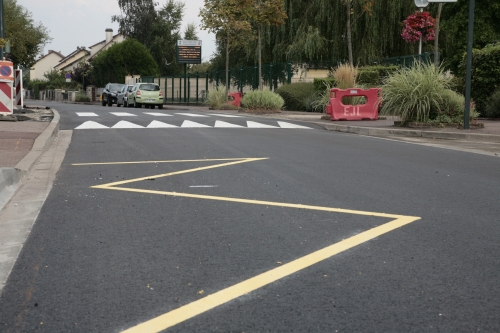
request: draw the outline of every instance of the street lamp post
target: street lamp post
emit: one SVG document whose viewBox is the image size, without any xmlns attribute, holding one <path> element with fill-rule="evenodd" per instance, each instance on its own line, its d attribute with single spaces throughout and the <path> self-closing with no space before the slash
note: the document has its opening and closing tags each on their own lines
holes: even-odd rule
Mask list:
<svg viewBox="0 0 500 333">
<path fill-rule="evenodd" d="M 3 0 L 0 0 L 0 38 L 3 39 L 4 39 L 5 36 L 4 31 L 4 11 Z M 0 47 L 0 59 L 1 61 L 4 57 L 4 46 Z"/>
<path fill-rule="evenodd" d="M 429 2 L 428 0 L 414 0 L 415 5 L 420 8 L 420 12 L 423 12 L 423 8 L 427 6 Z M 418 54 L 421 55 L 422 53 L 422 33 L 420 36 Z"/>
</svg>

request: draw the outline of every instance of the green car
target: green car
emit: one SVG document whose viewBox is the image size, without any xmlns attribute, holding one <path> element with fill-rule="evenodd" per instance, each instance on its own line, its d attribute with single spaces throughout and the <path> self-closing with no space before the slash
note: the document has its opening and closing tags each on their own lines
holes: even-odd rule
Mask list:
<svg viewBox="0 0 500 333">
<path fill-rule="evenodd" d="M 154 109 L 156 105 L 160 109 L 162 109 L 164 100 L 163 94 L 160 90 L 159 85 L 152 83 L 137 83 L 128 94 L 128 105 L 129 107 L 133 106 L 135 108 L 141 108 L 144 103 L 146 108 L 151 107 L 149 108 Z"/>
</svg>

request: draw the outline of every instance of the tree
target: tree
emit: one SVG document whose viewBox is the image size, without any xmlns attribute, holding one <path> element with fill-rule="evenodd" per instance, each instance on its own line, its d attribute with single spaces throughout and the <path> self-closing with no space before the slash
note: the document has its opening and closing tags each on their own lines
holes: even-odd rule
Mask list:
<svg viewBox="0 0 500 333">
<path fill-rule="evenodd" d="M 200 14 L 202 21 L 202 29 L 207 30 L 215 34 L 217 39 L 222 41 L 225 47 L 226 61 L 226 92 L 229 88 L 229 75 L 228 71 L 229 67 L 229 54 L 233 49 L 241 47 L 253 37 L 251 26 L 248 20 L 248 12 L 250 8 L 251 0 L 205 0 L 204 8 L 200 9 Z"/>
<path fill-rule="evenodd" d="M 181 72 L 182 67 L 176 64 L 176 48 L 177 40 L 181 39 L 180 31 L 182 18 L 184 9 L 184 3 L 172 0 L 168 0 L 163 6 L 157 9 L 155 7 L 156 3 L 152 0 L 118 0 L 118 2 L 122 15 L 116 15 L 112 17 L 112 22 L 119 22 L 119 32 L 128 38 L 134 38 L 145 46 L 150 52 L 157 64 L 161 75 L 173 75 Z"/>
<path fill-rule="evenodd" d="M 257 25 L 258 37 L 258 57 L 259 89 L 262 90 L 262 26 L 272 26 L 276 27 L 284 24 L 287 17 L 284 6 L 284 0 L 254 0 L 253 9 L 251 13 L 251 20 Z"/>
<path fill-rule="evenodd" d="M 158 75 L 158 66 L 150 53 L 144 45 L 133 39 L 128 39 L 120 43 L 114 45 L 99 54 L 91 61 L 92 69 L 91 74 L 95 85 L 102 86 L 110 82 L 114 82 L 119 83 L 124 81 L 125 76 L 130 75 L 154 76 Z"/>
<path fill-rule="evenodd" d="M 92 68 L 91 64 L 83 59 L 78 63 L 78 64 L 70 73 L 73 80 L 81 84 L 83 89 L 85 90 L 86 85 L 91 84 L 93 84 L 92 69 Z"/>
<path fill-rule="evenodd" d="M 198 38 L 196 32 L 196 24 L 194 23 L 188 23 L 185 29 L 184 34 L 184 39 L 187 40 L 198 40 Z"/>
<path fill-rule="evenodd" d="M 48 30 L 40 23 L 34 22 L 29 11 L 23 7 L 17 4 L 16 0 L 4 0 L 5 39 L 10 41 L 11 49 L 11 53 L 7 55 L 15 65 L 30 68 L 36 61 L 37 56 L 43 52 L 43 48 L 51 39 L 48 34 Z"/>
</svg>

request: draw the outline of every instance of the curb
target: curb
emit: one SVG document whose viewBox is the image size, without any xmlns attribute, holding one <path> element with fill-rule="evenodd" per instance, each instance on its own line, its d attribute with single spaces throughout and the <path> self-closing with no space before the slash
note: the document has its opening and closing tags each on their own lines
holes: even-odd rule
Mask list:
<svg viewBox="0 0 500 333">
<path fill-rule="evenodd" d="M 414 130 L 391 129 L 367 127 L 353 126 L 334 124 L 327 124 L 315 122 L 313 123 L 320 126 L 327 130 L 370 136 L 380 137 L 395 136 L 416 137 L 451 140 L 457 140 L 477 142 L 500 143 L 500 135 L 487 134 L 465 133 L 443 132 L 436 131 Z"/>
<path fill-rule="evenodd" d="M 59 125 L 60 115 L 56 110 L 52 109 L 54 116 L 51 122 L 39 136 L 35 140 L 31 150 L 22 160 L 18 162 L 14 168 L 0 168 L 0 196 L 3 200 L 0 203 L 0 210 L 3 206 L 14 193 L 20 183 L 24 182 L 26 178 L 29 174 L 39 159 L 51 146 L 59 131 Z"/>
</svg>

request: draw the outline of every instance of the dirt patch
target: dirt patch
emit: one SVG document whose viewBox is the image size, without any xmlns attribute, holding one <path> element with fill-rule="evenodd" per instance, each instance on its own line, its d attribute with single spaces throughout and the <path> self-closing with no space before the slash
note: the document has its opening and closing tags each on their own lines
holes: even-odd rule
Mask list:
<svg viewBox="0 0 500 333">
<path fill-rule="evenodd" d="M 13 115 L 19 121 L 28 121 L 49 122 L 53 120 L 54 114 L 52 110 L 48 107 L 26 107 L 20 110 L 14 110 Z"/>
</svg>

